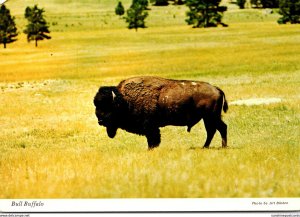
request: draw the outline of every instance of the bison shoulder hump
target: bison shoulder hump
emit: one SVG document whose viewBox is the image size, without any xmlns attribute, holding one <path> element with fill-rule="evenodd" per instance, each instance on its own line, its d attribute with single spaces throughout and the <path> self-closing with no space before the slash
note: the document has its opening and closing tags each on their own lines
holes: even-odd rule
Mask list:
<svg viewBox="0 0 300 217">
<path fill-rule="evenodd" d="M 161 82 L 164 80 L 158 80 L 154 78 L 151 79 L 151 77 L 147 78 L 140 78 L 135 78 L 122 81 L 119 85 L 119 90 L 121 94 L 122 94 L 124 98 L 135 113 L 145 113 L 152 114 L 156 112 L 157 110 L 158 100 L 160 95 L 160 91 L 165 84 L 165 82 Z"/>
</svg>

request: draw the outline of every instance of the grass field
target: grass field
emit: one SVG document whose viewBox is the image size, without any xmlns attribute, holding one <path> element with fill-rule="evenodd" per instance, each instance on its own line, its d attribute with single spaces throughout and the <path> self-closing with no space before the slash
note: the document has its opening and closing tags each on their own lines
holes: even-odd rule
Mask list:
<svg viewBox="0 0 300 217">
<path fill-rule="evenodd" d="M 114 15 L 115 1 L 108 0 L 88 1 L 49 0 L 38 4 L 45 9 L 53 39 L 40 42 L 36 49 L 33 43 L 27 43 L 25 34 L 20 34 L 17 42 L 7 45 L 7 49 L 0 48 L 0 198 L 114 198 L 259 197 L 300 197 L 300 191 L 300 46 L 300 25 L 277 25 L 277 13 L 266 15 L 262 10 L 228 10 L 223 18 L 229 28 L 194 29 L 184 23 L 186 6 L 152 7 L 147 20 L 148 28 L 135 31 L 127 30 L 124 21 Z M 281 98 L 282 102 L 268 105 L 245 106 L 231 105 L 223 118 L 228 125 L 229 148 L 221 149 L 220 135 L 216 134 L 209 150 L 202 149 L 206 136 L 202 121 L 188 135 L 186 128 L 168 127 L 162 129 L 162 142 L 159 148 L 148 152 L 146 139 L 120 130 L 114 140 L 108 139 L 104 128 L 99 127 L 94 113 L 93 98 L 100 85 L 115 85 L 124 78 L 137 75 L 155 75 L 168 78 L 202 80 L 207 81 L 223 89 L 229 102 L 252 98 Z M 32 0 L 13 0 L 7 2 L 7 6 L 15 17 L 20 33 L 26 23 L 23 17 L 25 7 L 39 2 Z M 125 0 L 125 7 L 129 5 L 131 1 Z"/>
</svg>

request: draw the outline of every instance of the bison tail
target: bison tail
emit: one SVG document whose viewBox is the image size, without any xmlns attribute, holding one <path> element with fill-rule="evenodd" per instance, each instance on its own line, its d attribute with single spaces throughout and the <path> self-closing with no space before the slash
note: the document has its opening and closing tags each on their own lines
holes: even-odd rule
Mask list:
<svg viewBox="0 0 300 217">
<path fill-rule="evenodd" d="M 226 113 L 227 112 L 229 107 L 228 108 L 228 103 L 226 99 L 225 94 L 220 88 L 216 87 L 220 92 L 223 98 L 223 111 Z"/>
<path fill-rule="evenodd" d="M 225 93 L 223 96 L 224 97 L 223 110 L 225 113 L 227 112 L 229 107 L 228 108 L 228 103 L 225 97 Z"/>
</svg>

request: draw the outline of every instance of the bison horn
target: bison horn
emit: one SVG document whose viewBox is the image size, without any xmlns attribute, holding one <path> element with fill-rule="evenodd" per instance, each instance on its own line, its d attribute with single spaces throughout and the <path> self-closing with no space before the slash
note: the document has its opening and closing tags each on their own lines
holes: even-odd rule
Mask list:
<svg viewBox="0 0 300 217">
<path fill-rule="evenodd" d="M 113 90 L 112 93 L 113 101 L 115 99 L 116 95 Z"/>
</svg>

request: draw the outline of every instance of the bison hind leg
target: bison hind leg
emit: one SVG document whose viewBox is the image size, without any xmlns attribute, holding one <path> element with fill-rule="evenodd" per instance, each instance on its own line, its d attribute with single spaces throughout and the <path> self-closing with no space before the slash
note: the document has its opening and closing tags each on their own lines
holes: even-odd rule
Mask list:
<svg viewBox="0 0 300 217">
<path fill-rule="evenodd" d="M 222 148 L 226 148 L 227 146 L 227 126 L 221 119 L 221 117 L 216 117 L 218 118 L 208 118 L 204 119 L 204 122 L 207 133 L 207 138 L 203 148 L 209 148 L 209 146 L 214 135 L 217 129 L 220 133 L 222 138 Z"/>
<path fill-rule="evenodd" d="M 148 144 L 148 150 L 151 150 L 159 146 L 159 145 L 161 141 L 161 138 L 160 131 L 158 128 L 156 129 L 149 130 L 147 134 L 146 135 L 147 140 Z"/>
<path fill-rule="evenodd" d="M 222 138 L 222 148 L 226 148 L 227 146 L 227 126 L 220 118 L 219 121 L 217 123 L 217 129 L 220 133 Z"/>
<path fill-rule="evenodd" d="M 203 147 L 204 148 L 209 148 L 209 146 L 215 134 L 216 130 L 217 130 L 216 125 L 214 118 L 210 119 L 208 118 L 204 118 L 204 122 L 207 133 L 207 138 L 205 143 Z"/>
</svg>

